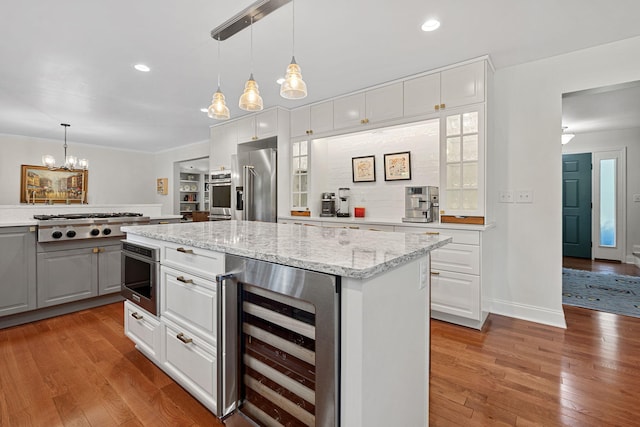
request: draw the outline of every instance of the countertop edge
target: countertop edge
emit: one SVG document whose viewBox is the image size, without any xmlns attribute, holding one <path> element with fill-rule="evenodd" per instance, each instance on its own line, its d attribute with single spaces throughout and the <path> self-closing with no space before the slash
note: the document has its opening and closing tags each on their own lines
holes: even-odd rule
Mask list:
<svg viewBox="0 0 640 427">
<path fill-rule="evenodd" d="M 428 222 L 424 223 L 420 222 L 406 222 L 390 219 L 362 218 L 348 217 L 344 218 L 334 217 L 319 217 L 315 216 L 311 217 L 291 216 L 278 216 L 278 220 L 312 221 L 317 222 L 345 223 L 394 226 L 399 226 L 421 228 L 459 229 L 477 231 L 484 231 L 496 227 L 495 222 L 489 222 L 483 225 L 452 223 Z"/>
</svg>

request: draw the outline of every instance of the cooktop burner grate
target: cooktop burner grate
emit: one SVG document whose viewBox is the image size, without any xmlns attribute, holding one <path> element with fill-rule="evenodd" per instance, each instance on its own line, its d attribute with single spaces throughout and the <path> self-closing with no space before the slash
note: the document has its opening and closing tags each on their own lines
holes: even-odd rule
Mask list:
<svg viewBox="0 0 640 427">
<path fill-rule="evenodd" d="M 68 219 L 72 220 L 77 219 L 102 218 L 110 218 L 133 217 L 140 217 L 144 214 L 138 213 L 125 212 L 123 213 L 71 213 L 67 214 L 47 215 L 34 215 L 33 217 L 34 219 L 43 221 L 50 220 Z"/>
</svg>

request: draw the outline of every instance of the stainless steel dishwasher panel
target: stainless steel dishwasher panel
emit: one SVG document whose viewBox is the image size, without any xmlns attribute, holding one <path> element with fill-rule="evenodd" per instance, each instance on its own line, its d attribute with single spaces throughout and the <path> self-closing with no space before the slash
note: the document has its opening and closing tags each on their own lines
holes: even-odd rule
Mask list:
<svg viewBox="0 0 640 427">
<path fill-rule="evenodd" d="M 220 285 L 219 361 L 219 416 L 224 417 L 235 409 L 260 425 L 269 425 L 274 420 L 285 425 L 309 425 L 326 427 L 339 425 L 340 283 L 339 277 L 236 256 L 226 255 L 226 274 L 216 277 Z"/>
</svg>

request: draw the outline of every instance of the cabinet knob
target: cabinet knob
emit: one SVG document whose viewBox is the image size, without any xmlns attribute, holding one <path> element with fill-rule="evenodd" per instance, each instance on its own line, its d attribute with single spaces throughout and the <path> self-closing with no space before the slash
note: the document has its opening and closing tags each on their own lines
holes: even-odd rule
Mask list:
<svg viewBox="0 0 640 427">
<path fill-rule="evenodd" d="M 309 134 L 313 134 L 313 130 L 309 130 Z"/>
<path fill-rule="evenodd" d="M 92 251 L 92 253 L 96 254 L 99 253 L 99 249 L 101 248 L 93 248 Z"/>
<path fill-rule="evenodd" d="M 440 105 L 437 105 L 437 103 L 434 107 L 434 108 L 437 112 L 440 108 Z"/>
<path fill-rule="evenodd" d="M 445 109 L 446 107 L 447 106 L 443 103 L 439 105 L 441 106 L 440 107 L 441 109 Z"/>
<path fill-rule="evenodd" d="M 253 136 L 252 139 L 252 140 L 256 141 L 254 140 L 258 140 L 258 137 L 257 136 Z"/>
</svg>

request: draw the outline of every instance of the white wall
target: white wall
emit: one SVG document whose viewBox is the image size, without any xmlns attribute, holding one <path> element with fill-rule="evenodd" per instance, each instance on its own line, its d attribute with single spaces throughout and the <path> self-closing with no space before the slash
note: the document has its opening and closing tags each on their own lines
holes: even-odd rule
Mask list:
<svg viewBox="0 0 640 427">
<path fill-rule="evenodd" d="M 209 157 L 210 151 L 210 144 L 209 140 L 202 141 L 160 152 L 155 154 L 153 165 L 154 175 L 154 184 L 156 178 L 168 178 L 168 195 L 163 195 L 155 194 L 153 201 L 162 205 L 162 214 L 171 214 L 178 213 L 176 189 L 177 189 L 177 180 L 179 171 L 175 164 L 178 162 Z"/>
<path fill-rule="evenodd" d="M 492 312 L 564 327 L 561 292 L 562 246 L 561 219 L 561 135 L 562 93 L 626 82 L 640 80 L 640 36 L 630 39 L 529 63 L 497 70 L 495 74 L 495 98 L 493 114 L 494 134 L 490 143 L 495 145 L 491 180 L 501 187 L 492 189 L 533 190 L 533 204 L 515 204 L 495 203 L 497 230 L 500 243 L 495 258 L 496 281 L 490 284 L 492 296 L 489 307 Z"/>
<path fill-rule="evenodd" d="M 78 143 L 68 140 L 68 154 L 89 159 L 88 192 L 88 204 L 143 204 L 155 202 L 155 181 L 153 173 L 153 155 L 149 153 L 115 149 Z M 0 134 L 0 199 L 0 205 L 16 205 L 20 203 L 20 194 L 21 165 L 41 165 L 41 157 L 45 154 L 52 154 L 59 164 L 63 163 L 64 151 L 63 147 L 64 141 L 3 134 Z"/>
<path fill-rule="evenodd" d="M 321 208 L 321 192 L 335 192 L 338 197 L 338 188 L 345 187 L 350 188 L 350 209 L 352 217 L 354 206 L 366 207 L 366 217 L 374 219 L 382 219 L 399 221 L 404 215 L 405 198 L 404 193 L 406 186 L 439 186 L 439 120 L 435 119 L 417 124 L 399 126 L 313 141 L 311 154 L 312 182 L 309 205 L 313 216 L 319 215 Z M 384 154 L 410 151 L 411 169 L 411 180 L 384 181 Z M 376 182 L 352 182 L 352 157 L 375 156 Z"/>
<path fill-rule="evenodd" d="M 633 263 L 632 255 L 633 245 L 640 245 L 640 203 L 633 201 L 633 194 L 640 194 L 640 149 L 640 127 L 611 131 L 593 132 L 576 134 L 575 138 L 568 144 L 562 147 L 562 153 L 589 153 L 626 148 L 626 183 L 627 187 L 626 202 L 626 248 L 627 262 Z M 637 122 L 640 126 L 640 116 Z"/>
</svg>

